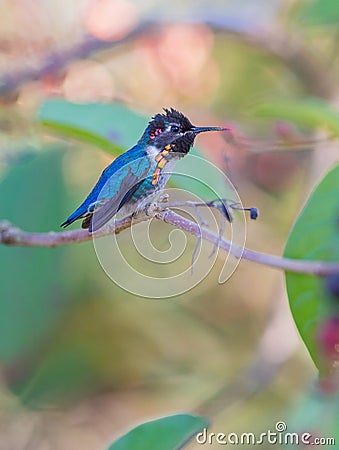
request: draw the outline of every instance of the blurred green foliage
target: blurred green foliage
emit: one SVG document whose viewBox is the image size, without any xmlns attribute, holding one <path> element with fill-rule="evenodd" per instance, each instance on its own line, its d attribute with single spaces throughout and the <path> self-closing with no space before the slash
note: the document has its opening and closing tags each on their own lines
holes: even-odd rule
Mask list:
<svg viewBox="0 0 339 450">
<path fill-rule="evenodd" d="M 339 25 L 339 13 L 338 2 L 335 0 L 311 0 L 304 5 L 301 9 L 300 14 L 300 18 L 303 23 L 310 25 Z"/>
<path fill-rule="evenodd" d="M 300 434 L 306 431 L 311 434 L 310 441 L 311 443 L 314 438 L 327 438 L 334 439 L 330 445 L 330 443 L 321 445 L 324 447 L 335 448 L 339 440 L 339 429 L 338 425 L 339 409 L 339 398 L 338 394 L 324 395 L 319 395 L 319 393 L 313 391 L 303 398 L 300 403 L 293 411 L 290 418 L 295 430 L 298 430 Z"/>
<path fill-rule="evenodd" d="M 97 146 L 116 155 L 129 148 L 136 143 L 137 140 L 141 135 L 145 127 L 145 118 L 127 108 L 121 104 L 106 104 L 102 103 L 94 104 L 78 104 L 69 102 L 62 99 L 49 99 L 41 106 L 38 117 L 42 124 L 59 134 L 78 139 Z"/>
<path fill-rule="evenodd" d="M 320 261 L 339 261 L 339 235 L 338 228 L 339 206 L 338 200 L 339 182 L 339 168 L 337 164 L 322 180 L 312 193 L 292 229 L 285 247 L 284 256 L 301 260 Z M 319 334 L 319 325 L 322 319 L 329 313 L 328 308 L 330 302 L 324 287 L 324 279 L 315 276 L 286 272 L 286 282 L 291 310 L 298 329 L 318 369 L 322 372 L 323 362 L 318 340 Z"/>
<path fill-rule="evenodd" d="M 65 284 L 63 266 L 63 260 L 68 252 L 67 248 L 60 248 L 53 252 L 42 248 L 2 247 L 0 255 L 0 262 L 2 274 L 0 312 L 0 356 L 2 361 L 9 363 L 30 352 L 43 342 L 43 337 L 60 319 L 60 309 L 58 305 L 61 298 L 65 298 L 67 290 Z M 61 162 L 63 154 L 60 147 L 56 147 L 43 154 L 31 156 L 29 161 L 25 159 L 11 168 L 0 182 L 0 194 L 1 214 L 13 223 L 20 223 L 25 229 L 33 231 L 47 231 L 55 227 L 55 223 L 63 212 L 63 203 L 66 196 L 61 167 Z"/>
<path fill-rule="evenodd" d="M 159 419 L 145 423 L 133 429 L 110 446 L 108 450 L 148 450 L 152 448 L 159 450 L 167 450 L 180 449 L 195 435 L 203 428 L 208 426 L 209 422 L 204 418 L 182 414 Z"/>
<path fill-rule="evenodd" d="M 266 103 L 262 103 L 256 106 L 253 111 L 254 115 L 263 118 L 274 118 L 291 122 L 301 127 L 304 127 L 313 130 L 319 128 L 323 129 L 333 136 L 339 136 L 339 111 L 328 103 L 320 99 L 313 99 L 305 98 L 307 99 L 289 100 L 291 101 L 282 100 L 278 100 L 274 102 Z"/>
</svg>

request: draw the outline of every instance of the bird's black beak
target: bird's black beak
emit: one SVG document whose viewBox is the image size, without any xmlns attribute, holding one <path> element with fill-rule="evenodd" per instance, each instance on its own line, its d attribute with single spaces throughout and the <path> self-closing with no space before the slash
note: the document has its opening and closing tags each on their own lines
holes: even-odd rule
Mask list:
<svg viewBox="0 0 339 450">
<path fill-rule="evenodd" d="M 209 131 L 225 131 L 229 130 L 229 128 L 219 127 L 192 127 L 190 131 L 194 132 L 196 134 Z"/>
</svg>

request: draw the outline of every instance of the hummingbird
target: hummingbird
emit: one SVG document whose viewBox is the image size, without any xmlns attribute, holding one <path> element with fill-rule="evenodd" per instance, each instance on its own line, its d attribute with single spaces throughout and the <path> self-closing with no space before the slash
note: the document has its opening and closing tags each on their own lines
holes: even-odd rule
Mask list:
<svg viewBox="0 0 339 450">
<path fill-rule="evenodd" d="M 222 131 L 228 129 L 221 127 L 195 127 L 184 114 L 172 108 L 168 109 L 164 108 L 163 113 L 159 113 L 153 116 L 144 132 L 136 145 L 118 157 L 109 165 L 105 169 L 92 190 L 83 202 L 60 226 L 65 227 L 82 218 L 82 228 L 89 229 L 90 233 L 98 230 L 115 216 L 117 212 L 124 214 L 133 213 L 137 211 L 140 204 L 149 196 L 158 197 L 164 189 L 177 161 L 187 155 L 193 145 L 196 136 L 200 133 L 210 131 Z"/>
</svg>

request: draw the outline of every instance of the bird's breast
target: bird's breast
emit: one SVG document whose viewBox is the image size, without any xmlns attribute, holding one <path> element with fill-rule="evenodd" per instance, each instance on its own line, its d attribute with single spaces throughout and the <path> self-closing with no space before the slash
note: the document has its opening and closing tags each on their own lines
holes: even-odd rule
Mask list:
<svg viewBox="0 0 339 450">
<path fill-rule="evenodd" d="M 169 178 L 176 162 L 180 158 L 180 154 L 174 151 L 174 144 L 168 144 L 160 151 L 151 145 L 147 152 L 151 165 L 151 171 L 152 179 L 151 183 L 154 189 L 163 189 Z"/>
</svg>

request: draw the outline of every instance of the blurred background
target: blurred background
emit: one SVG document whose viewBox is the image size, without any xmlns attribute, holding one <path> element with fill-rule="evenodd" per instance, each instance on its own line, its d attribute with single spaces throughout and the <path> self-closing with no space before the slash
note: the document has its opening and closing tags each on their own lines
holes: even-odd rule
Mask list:
<svg viewBox="0 0 339 450">
<path fill-rule="evenodd" d="M 150 117 L 170 105 L 184 112 L 196 125 L 223 125 L 232 129 L 226 134 L 211 134 L 199 137 L 198 149 L 230 177 L 244 204 L 259 207 L 260 220 L 248 224 L 247 247 L 273 254 L 282 254 L 288 233 L 312 187 L 338 158 L 338 144 L 339 42 L 339 6 L 337 0 L 213 0 L 157 2 L 150 0 L 113 0 L 37 1 L 3 0 L 0 6 L 0 218 L 28 231 L 59 231 L 59 225 L 88 193 L 104 167 L 118 154 L 136 142 Z M 147 419 L 181 411 L 202 413 L 213 420 L 213 429 L 222 432 L 261 432 L 273 427 L 278 420 L 285 420 L 290 430 L 302 425 L 308 410 L 316 410 L 309 393 L 317 377 L 313 362 L 298 335 L 289 311 L 282 272 L 243 261 L 227 283 L 218 285 L 219 262 L 204 281 L 186 294 L 167 300 L 152 300 L 131 295 L 111 282 L 100 267 L 91 242 L 52 249 L 0 247 L 0 349 L 1 371 L 0 402 L 0 450 L 101 449 L 130 427 Z M 123 131 L 114 127 L 115 116 L 104 108 L 117 104 L 116 119 L 128 108 Z M 170 226 L 157 227 L 155 233 L 169 233 Z M 131 241 L 122 234 L 122 245 L 129 246 Z M 105 123 L 106 140 L 98 139 Z M 83 133 L 74 125 L 79 118 Z M 69 102 L 82 105 L 73 109 Z"/>
</svg>

